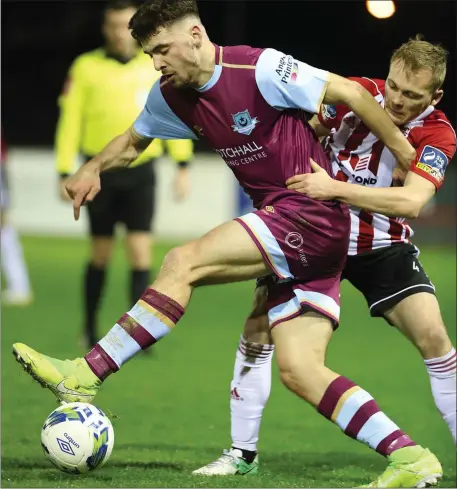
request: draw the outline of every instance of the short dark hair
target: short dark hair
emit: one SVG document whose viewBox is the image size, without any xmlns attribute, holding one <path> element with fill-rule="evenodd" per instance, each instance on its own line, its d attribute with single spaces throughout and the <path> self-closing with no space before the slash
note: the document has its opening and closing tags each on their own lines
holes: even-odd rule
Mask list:
<svg viewBox="0 0 457 489">
<path fill-rule="evenodd" d="M 139 7 L 139 3 L 141 3 L 137 0 L 108 0 L 105 5 L 103 11 L 105 13 L 110 10 L 116 10 L 114 11 L 124 10 L 129 8 L 133 8 L 137 9 Z"/>
<path fill-rule="evenodd" d="M 188 16 L 195 16 L 199 19 L 199 14 L 196 0 L 146 0 L 139 8 L 130 21 L 129 26 L 133 37 L 140 42 L 146 40 L 151 36 L 157 33 L 161 28 L 170 26 L 171 24 Z"/>
</svg>

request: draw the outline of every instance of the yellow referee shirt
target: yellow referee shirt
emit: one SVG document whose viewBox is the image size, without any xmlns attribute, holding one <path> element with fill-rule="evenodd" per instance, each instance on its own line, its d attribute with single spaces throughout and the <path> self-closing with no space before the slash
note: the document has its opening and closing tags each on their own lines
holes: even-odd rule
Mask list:
<svg viewBox="0 0 457 489">
<path fill-rule="evenodd" d="M 140 51 L 133 59 L 125 63 L 107 55 L 104 48 L 81 54 L 72 64 L 63 92 L 59 99 L 60 112 L 55 141 L 57 170 L 61 175 L 74 173 L 76 158 L 79 153 L 89 156 L 95 156 L 116 136 L 126 131 L 136 118 L 143 108 L 151 87 L 160 76 L 149 57 Z M 171 158 L 178 162 L 187 162 L 193 157 L 193 142 L 189 140 L 170 140 L 164 141 L 155 139 L 140 157 L 129 166 L 132 167 L 161 156 L 165 145 Z"/>
</svg>

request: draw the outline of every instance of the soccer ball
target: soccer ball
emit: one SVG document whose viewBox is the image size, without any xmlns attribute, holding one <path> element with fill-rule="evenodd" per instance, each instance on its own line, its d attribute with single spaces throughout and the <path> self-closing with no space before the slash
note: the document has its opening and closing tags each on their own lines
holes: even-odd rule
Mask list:
<svg viewBox="0 0 457 489">
<path fill-rule="evenodd" d="M 51 413 L 46 419 L 41 432 L 41 443 L 45 456 L 60 470 L 68 473 L 77 474 L 86 473 L 104 465 L 111 455 L 114 443 L 114 433 L 112 425 L 109 419 L 100 409 L 93 405 L 79 402 L 63 404 Z"/>
</svg>

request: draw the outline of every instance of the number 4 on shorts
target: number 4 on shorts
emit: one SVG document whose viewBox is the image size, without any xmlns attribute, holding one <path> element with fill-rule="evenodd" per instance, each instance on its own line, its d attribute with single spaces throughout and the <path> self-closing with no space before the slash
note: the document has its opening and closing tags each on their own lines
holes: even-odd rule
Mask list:
<svg viewBox="0 0 457 489">
<path fill-rule="evenodd" d="M 418 273 L 420 270 L 416 261 L 414 261 L 413 264 L 413 270 L 417 271 Z"/>
</svg>

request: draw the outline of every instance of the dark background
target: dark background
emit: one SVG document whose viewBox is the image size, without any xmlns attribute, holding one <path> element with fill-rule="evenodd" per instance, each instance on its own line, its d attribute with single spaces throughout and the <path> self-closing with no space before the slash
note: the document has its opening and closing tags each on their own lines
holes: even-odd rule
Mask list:
<svg viewBox="0 0 457 489">
<path fill-rule="evenodd" d="M 428 41 L 441 43 L 450 53 L 444 99 L 439 106 L 456 126 L 456 23 L 457 11 L 455 1 L 396 1 L 397 11 L 391 19 L 377 20 L 367 12 L 364 1 L 281 1 L 203 1 L 199 3 L 202 19 L 212 40 L 220 44 L 248 44 L 259 47 L 273 47 L 292 55 L 309 64 L 346 76 L 386 77 L 391 52 L 403 42 L 417 33 L 422 33 Z M 76 56 L 101 44 L 100 23 L 104 1 L 15 1 L 2 1 L 2 94 L 2 125 L 7 140 L 13 145 L 51 146 L 58 113 L 56 101 L 62 86 L 68 67 Z"/>
</svg>

